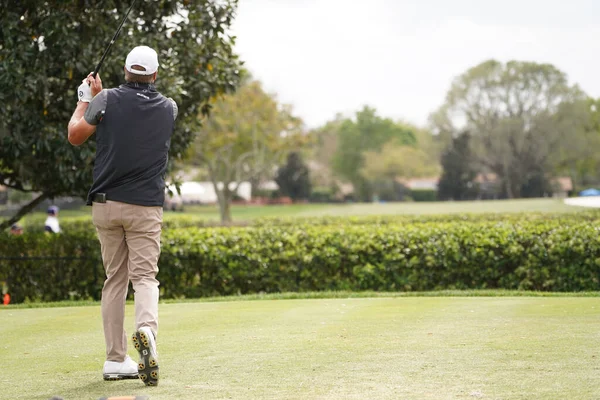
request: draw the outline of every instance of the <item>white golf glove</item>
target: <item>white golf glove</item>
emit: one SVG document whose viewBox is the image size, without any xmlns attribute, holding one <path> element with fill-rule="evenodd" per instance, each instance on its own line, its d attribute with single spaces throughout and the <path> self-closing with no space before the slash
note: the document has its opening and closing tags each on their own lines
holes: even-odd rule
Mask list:
<svg viewBox="0 0 600 400">
<path fill-rule="evenodd" d="M 84 80 L 82 84 L 79 87 L 77 91 L 78 95 L 78 100 L 82 102 L 91 102 L 92 98 L 91 88 L 89 84 L 88 84 L 86 80 Z"/>
</svg>

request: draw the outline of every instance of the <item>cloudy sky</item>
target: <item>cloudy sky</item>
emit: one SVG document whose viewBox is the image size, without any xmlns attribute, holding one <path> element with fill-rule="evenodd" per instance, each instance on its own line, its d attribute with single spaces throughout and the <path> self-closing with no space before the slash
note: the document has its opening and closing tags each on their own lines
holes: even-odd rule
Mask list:
<svg viewBox="0 0 600 400">
<path fill-rule="evenodd" d="M 568 74 L 570 81 L 577 84 L 590 95 L 600 98 L 600 0 L 594 0 L 271 0 L 239 0 L 238 15 L 233 29 L 238 38 L 236 49 L 254 76 L 262 81 L 266 89 L 277 94 L 280 101 L 292 104 L 297 115 L 303 118 L 308 127 L 315 127 L 334 117 L 337 112 L 349 115 L 366 104 L 375 107 L 381 115 L 421 124 L 426 124 L 428 115 L 442 103 L 453 78 L 472 66 L 491 58 L 503 61 L 513 59 L 551 63 Z"/>
</svg>

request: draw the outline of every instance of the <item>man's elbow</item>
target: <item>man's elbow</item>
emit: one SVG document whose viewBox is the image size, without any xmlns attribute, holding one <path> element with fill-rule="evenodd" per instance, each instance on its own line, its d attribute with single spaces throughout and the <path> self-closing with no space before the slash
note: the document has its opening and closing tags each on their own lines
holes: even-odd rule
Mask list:
<svg viewBox="0 0 600 400">
<path fill-rule="evenodd" d="M 68 131 L 68 140 L 71 145 L 75 146 L 79 146 L 85 142 L 80 139 L 81 135 L 77 135 L 77 131 L 71 126 L 69 126 Z"/>
<path fill-rule="evenodd" d="M 68 131 L 68 141 L 71 145 L 78 146 L 80 145 L 76 139 L 75 135 L 72 129 L 71 130 L 71 126 L 69 126 Z"/>
<path fill-rule="evenodd" d="M 69 138 L 69 143 L 74 146 L 77 147 L 79 147 L 82 143 L 83 145 L 83 142 L 79 142 L 73 139 Z"/>
</svg>

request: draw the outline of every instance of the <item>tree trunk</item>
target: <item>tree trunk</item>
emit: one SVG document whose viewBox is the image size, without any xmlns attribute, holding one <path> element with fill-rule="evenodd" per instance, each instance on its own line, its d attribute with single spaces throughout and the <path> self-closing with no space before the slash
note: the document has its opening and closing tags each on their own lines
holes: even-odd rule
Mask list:
<svg viewBox="0 0 600 400">
<path fill-rule="evenodd" d="M 261 179 L 258 177 L 252 177 L 248 180 L 250 181 L 251 189 L 251 193 L 254 194 L 258 190 L 261 183 Z"/>
<path fill-rule="evenodd" d="M 227 187 L 224 187 L 222 192 L 220 196 L 218 196 L 219 202 L 220 213 L 221 221 L 224 224 L 230 223 L 232 221 L 231 212 L 231 193 Z"/>
<path fill-rule="evenodd" d="M 504 177 L 505 185 L 505 193 L 508 199 L 513 199 L 514 197 L 514 195 L 512 191 L 512 183 L 509 175 L 507 173 Z"/>
<path fill-rule="evenodd" d="M 222 190 L 218 188 L 218 183 L 217 176 L 213 167 L 208 163 L 209 173 L 212 184 L 216 194 L 219 207 L 221 222 L 222 224 L 230 223 L 232 220 L 230 207 L 231 205 L 232 193 L 229 189 L 229 182 L 223 182 L 223 186 Z"/>
<path fill-rule="evenodd" d="M 13 224 L 17 222 L 24 216 L 33 210 L 41 203 L 48 198 L 48 194 L 43 193 L 24 206 L 11 218 L 0 223 L 0 232 L 8 228 Z"/>
<path fill-rule="evenodd" d="M 511 178 L 511 172 L 508 167 L 507 165 L 503 165 L 503 177 L 506 193 L 507 198 L 510 199 L 514 199 L 515 195 L 513 189 L 513 182 Z"/>
</svg>

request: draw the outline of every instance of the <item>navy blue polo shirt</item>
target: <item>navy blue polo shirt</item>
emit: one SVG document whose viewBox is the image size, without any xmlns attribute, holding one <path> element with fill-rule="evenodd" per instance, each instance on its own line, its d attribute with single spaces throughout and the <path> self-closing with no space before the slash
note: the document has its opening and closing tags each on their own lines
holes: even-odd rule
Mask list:
<svg viewBox="0 0 600 400">
<path fill-rule="evenodd" d="M 108 200 L 144 206 L 163 206 L 165 193 L 165 177 L 171 138 L 175 125 L 178 109 L 173 99 L 164 96 L 156 90 L 154 84 L 128 82 L 116 88 L 102 90 L 90 103 L 84 115 L 86 122 L 96 126 L 96 157 L 93 170 L 93 183 L 88 195 L 87 204 L 92 205 L 93 196 L 97 193 L 105 193 Z"/>
</svg>

